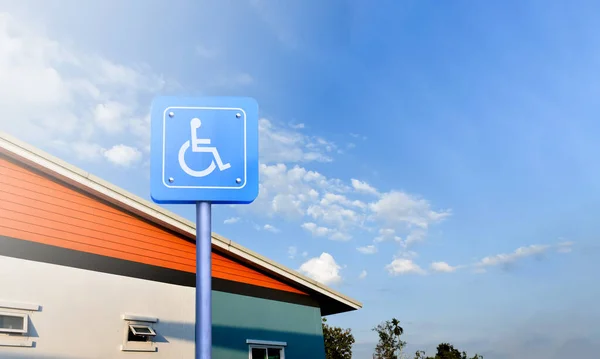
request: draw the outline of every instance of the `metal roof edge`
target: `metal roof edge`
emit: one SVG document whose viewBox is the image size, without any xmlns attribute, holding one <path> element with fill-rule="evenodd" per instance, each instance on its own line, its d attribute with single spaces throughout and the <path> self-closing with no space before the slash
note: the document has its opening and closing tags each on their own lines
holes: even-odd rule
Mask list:
<svg viewBox="0 0 600 359">
<path fill-rule="evenodd" d="M 195 240 L 195 224 L 190 221 L 167 210 L 151 202 L 122 189 L 104 180 L 62 160 L 38 149 L 0 130 L 0 147 L 16 156 L 33 164 L 41 170 L 48 170 L 50 175 L 61 177 L 71 184 L 85 191 L 101 197 L 118 206 L 131 211 L 161 226 L 166 227 Z M 212 245 L 231 253 L 259 266 L 293 281 L 300 285 L 320 293 L 355 309 L 361 309 L 363 304 L 295 271 L 286 267 L 216 233 L 212 233 Z"/>
</svg>

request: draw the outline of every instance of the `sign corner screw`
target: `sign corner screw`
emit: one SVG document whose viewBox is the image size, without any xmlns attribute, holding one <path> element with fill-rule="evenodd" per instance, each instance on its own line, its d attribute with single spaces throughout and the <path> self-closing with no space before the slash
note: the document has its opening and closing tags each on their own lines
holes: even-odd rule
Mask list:
<svg viewBox="0 0 600 359">
<path fill-rule="evenodd" d="M 241 116 L 241 114 L 240 113 L 236 113 L 236 118 L 240 118 Z"/>
<path fill-rule="evenodd" d="M 169 177 L 168 181 L 171 183 L 175 182 L 174 181 L 174 178 L 173 177 Z"/>
<path fill-rule="evenodd" d="M 241 183 L 241 178 L 236 178 L 236 183 L 239 183 L 237 184 Z"/>
<path fill-rule="evenodd" d="M 170 118 L 174 117 L 174 112 L 169 112 L 169 117 L 172 117 Z"/>
</svg>

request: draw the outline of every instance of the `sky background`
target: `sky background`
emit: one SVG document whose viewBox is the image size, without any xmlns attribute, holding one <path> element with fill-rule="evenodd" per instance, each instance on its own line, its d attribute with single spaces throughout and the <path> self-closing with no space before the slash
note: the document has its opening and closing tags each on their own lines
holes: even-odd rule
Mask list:
<svg viewBox="0 0 600 359">
<path fill-rule="evenodd" d="M 149 108 L 153 96 L 163 94 L 252 96 L 260 105 L 261 188 L 259 198 L 249 206 L 214 206 L 212 230 L 363 302 L 364 309 L 328 318 L 331 324 L 351 328 L 355 336 L 354 358 L 369 359 L 377 338 L 370 328 L 394 316 L 402 321 L 409 353 L 422 348 L 430 352 L 443 340 L 471 353 L 483 353 L 486 359 L 591 357 L 600 350 L 599 272 L 600 155 L 600 71 L 599 5 L 589 1 L 514 1 L 289 1 L 153 1 L 0 0 L 0 129 L 149 200 Z M 164 206 L 192 220 L 194 206 Z"/>
</svg>

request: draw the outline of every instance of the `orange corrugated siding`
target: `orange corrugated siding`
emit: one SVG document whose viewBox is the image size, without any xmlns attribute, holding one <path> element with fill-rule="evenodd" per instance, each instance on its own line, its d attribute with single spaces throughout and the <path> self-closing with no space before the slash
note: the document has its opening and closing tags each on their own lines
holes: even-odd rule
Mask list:
<svg viewBox="0 0 600 359">
<path fill-rule="evenodd" d="M 195 273 L 195 245 L 143 220 L 52 180 L 25 167 L 0 157 L 0 235 L 131 261 Z M 214 252 L 212 256 L 212 271 L 213 277 L 296 293 L 304 293 L 286 284 Z"/>
</svg>

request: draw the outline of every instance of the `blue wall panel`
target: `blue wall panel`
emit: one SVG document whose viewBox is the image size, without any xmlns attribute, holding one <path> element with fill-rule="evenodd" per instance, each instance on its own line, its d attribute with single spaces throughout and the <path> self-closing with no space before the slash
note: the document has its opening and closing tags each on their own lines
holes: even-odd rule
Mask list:
<svg viewBox="0 0 600 359">
<path fill-rule="evenodd" d="M 212 300 L 213 308 L 212 312 L 213 320 L 213 359 L 249 359 L 249 347 L 246 343 L 246 339 L 287 342 L 285 350 L 285 359 L 325 359 L 320 308 L 245 296 L 223 292 L 213 291 Z"/>
</svg>

